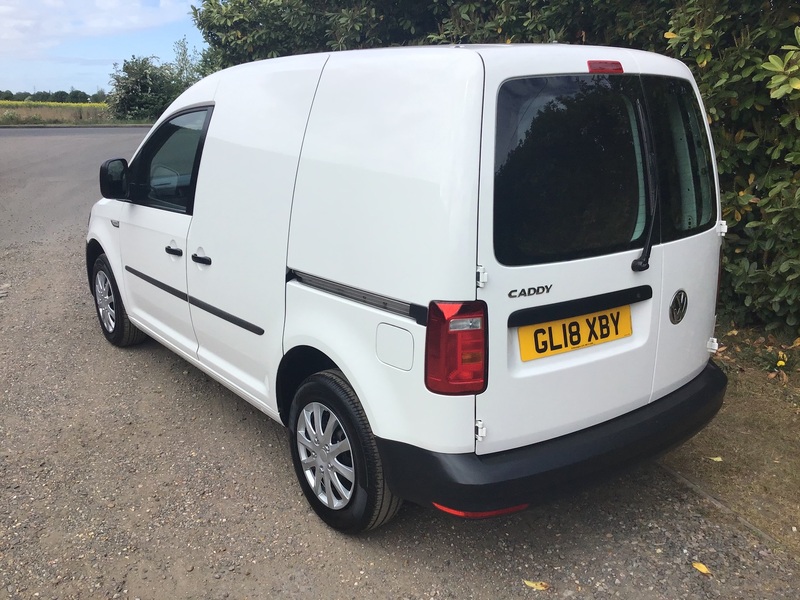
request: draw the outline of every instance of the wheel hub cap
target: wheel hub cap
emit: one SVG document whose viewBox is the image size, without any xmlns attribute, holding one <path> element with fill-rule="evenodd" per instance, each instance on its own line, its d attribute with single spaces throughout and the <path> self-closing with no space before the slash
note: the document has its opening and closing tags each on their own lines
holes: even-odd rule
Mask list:
<svg viewBox="0 0 800 600">
<path fill-rule="evenodd" d="M 102 324 L 106 331 L 110 333 L 114 332 L 115 322 L 115 306 L 113 290 L 109 278 L 102 270 L 97 273 L 95 284 L 95 295 L 98 313 Z"/>
<path fill-rule="evenodd" d="M 306 481 L 317 498 L 327 508 L 339 510 L 347 506 L 355 488 L 355 475 L 350 442 L 344 429 L 337 416 L 327 407 L 321 403 L 313 402 L 305 406 L 298 417 L 296 443 Z"/>
</svg>

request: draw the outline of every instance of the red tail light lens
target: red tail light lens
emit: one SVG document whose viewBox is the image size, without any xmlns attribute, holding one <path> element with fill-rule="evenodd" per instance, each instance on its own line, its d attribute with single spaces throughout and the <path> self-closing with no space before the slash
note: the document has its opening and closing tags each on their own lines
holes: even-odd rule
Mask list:
<svg viewBox="0 0 800 600">
<path fill-rule="evenodd" d="M 487 378 L 487 305 L 481 301 L 472 302 L 432 302 L 429 307 L 426 337 L 425 366 L 425 382 L 428 389 L 436 393 L 450 395 L 482 393 L 486 388 Z"/>
<path fill-rule="evenodd" d="M 588 65 L 589 73 L 596 73 L 619 74 L 624 73 L 623 67 L 619 61 L 601 60 L 589 60 Z"/>
</svg>

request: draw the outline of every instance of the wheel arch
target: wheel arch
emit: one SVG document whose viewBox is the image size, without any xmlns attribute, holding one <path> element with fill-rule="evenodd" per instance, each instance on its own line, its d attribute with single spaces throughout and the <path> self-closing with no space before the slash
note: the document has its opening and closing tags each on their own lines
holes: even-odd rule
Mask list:
<svg viewBox="0 0 800 600">
<path fill-rule="evenodd" d="M 290 410 L 295 393 L 305 379 L 315 373 L 328 369 L 339 369 L 338 365 L 328 356 L 323 352 L 310 346 L 302 345 L 290 349 L 281 360 L 276 377 L 276 395 L 281 422 L 288 427 Z"/>
<path fill-rule="evenodd" d="M 100 255 L 105 253 L 104 249 L 96 239 L 90 239 L 86 245 L 86 258 L 87 280 L 89 285 L 90 293 L 93 289 L 92 275 L 95 262 Z"/>
</svg>

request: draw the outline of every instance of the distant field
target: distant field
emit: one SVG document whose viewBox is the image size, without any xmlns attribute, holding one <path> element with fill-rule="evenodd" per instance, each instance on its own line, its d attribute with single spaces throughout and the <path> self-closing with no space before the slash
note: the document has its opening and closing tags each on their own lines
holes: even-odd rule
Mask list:
<svg viewBox="0 0 800 600">
<path fill-rule="evenodd" d="M 21 125 L 70 124 L 79 125 L 102 124 L 114 122 L 105 103 L 70 103 L 14 101 L 0 100 L 0 125 Z"/>
</svg>

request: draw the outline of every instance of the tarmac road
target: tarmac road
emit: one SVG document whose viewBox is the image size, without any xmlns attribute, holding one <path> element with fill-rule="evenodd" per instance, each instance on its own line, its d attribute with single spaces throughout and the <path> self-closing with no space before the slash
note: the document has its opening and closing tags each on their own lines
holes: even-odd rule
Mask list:
<svg viewBox="0 0 800 600">
<path fill-rule="evenodd" d="M 355 538 L 326 529 L 308 508 L 293 475 L 284 429 L 153 341 L 126 351 L 109 346 L 100 333 L 82 264 L 87 211 L 98 196 L 97 171 L 104 158 L 129 157 L 147 130 L 138 129 L 0 129 L 0 538 L 0 598 L 447 598 L 704 599 L 795 599 L 800 597 L 800 570 L 792 557 L 653 463 L 605 484 L 507 518 L 474 522 L 459 520 L 426 508 L 407 505 L 386 528 Z M 529 588 L 522 580 L 547 583 L 547 592 Z M 703 575 L 692 562 L 706 564 L 712 575 Z"/>
</svg>

